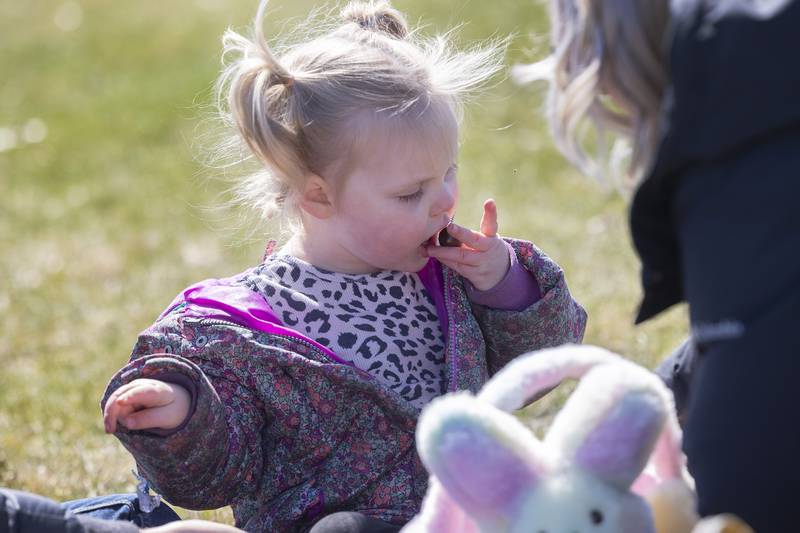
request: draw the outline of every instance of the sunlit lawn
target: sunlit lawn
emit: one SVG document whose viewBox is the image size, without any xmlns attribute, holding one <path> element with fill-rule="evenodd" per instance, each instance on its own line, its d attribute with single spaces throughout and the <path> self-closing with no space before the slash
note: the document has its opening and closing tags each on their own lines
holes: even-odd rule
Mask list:
<svg viewBox="0 0 800 533">
<path fill-rule="evenodd" d="M 98 402 L 108 378 L 125 362 L 137 332 L 146 327 L 180 289 L 193 281 L 235 273 L 259 260 L 264 239 L 234 213 L 212 211 L 226 185 L 196 162 L 204 156 L 196 140 L 201 117 L 209 114 L 210 88 L 219 67 L 219 38 L 228 24 L 242 29 L 255 11 L 255 0 L 182 0 L 133 2 L 30 0 L 0 0 L 0 331 L 0 485 L 34 491 L 60 500 L 133 489 L 132 460 L 114 438 L 103 434 Z M 482 201 L 491 195 L 498 200 L 501 233 L 533 239 L 565 268 L 572 291 L 591 315 L 585 341 L 611 348 L 651 367 L 685 335 L 685 312 L 679 308 L 643 327 L 633 328 L 632 318 L 639 295 L 637 262 L 630 248 L 624 201 L 613 192 L 577 174 L 553 149 L 541 116 L 542 88 L 520 88 L 504 80 L 468 111 L 460 162 L 462 194 L 459 221 L 477 226 Z M 395 5 L 432 32 L 467 21 L 460 34 L 464 41 L 516 33 L 508 55 L 509 64 L 540 56 L 546 48 L 544 7 L 538 3 L 398 0 Z M 271 35 L 289 18 L 305 14 L 315 2 L 274 0 L 267 26 Z M 201 515 L 229 522 L 228 510 Z"/>
</svg>

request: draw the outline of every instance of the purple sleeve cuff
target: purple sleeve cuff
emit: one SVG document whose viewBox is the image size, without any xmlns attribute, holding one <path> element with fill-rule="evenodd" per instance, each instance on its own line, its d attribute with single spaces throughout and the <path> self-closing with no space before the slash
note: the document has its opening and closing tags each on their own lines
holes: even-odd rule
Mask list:
<svg viewBox="0 0 800 533">
<path fill-rule="evenodd" d="M 512 246 L 506 242 L 510 257 L 510 266 L 505 276 L 497 285 L 485 291 L 478 290 L 470 283 L 466 281 L 467 294 L 471 302 L 493 309 L 513 311 L 521 311 L 538 301 L 541 297 L 541 290 L 533 274 L 527 270 L 519 262 Z"/>
</svg>

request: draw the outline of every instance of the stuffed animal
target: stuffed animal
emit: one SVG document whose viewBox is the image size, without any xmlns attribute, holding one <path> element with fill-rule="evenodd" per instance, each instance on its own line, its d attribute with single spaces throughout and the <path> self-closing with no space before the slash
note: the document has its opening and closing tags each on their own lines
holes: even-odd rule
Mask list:
<svg viewBox="0 0 800 533">
<path fill-rule="evenodd" d="M 476 397 L 468 393 L 449 395 L 432 402 L 421 415 L 417 431 L 417 444 L 420 456 L 431 475 L 430 486 L 419 515 L 403 529 L 403 533 L 668 533 L 688 533 L 696 521 L 690 478 L 686 472 L 672 396 L 656 375 L 633 363 L 597 347 L 570 345 L 532 353 L 516 359 L 493 377 Z M 539 440 L 513 413 L 569 378 L 581 380 L 555 419 L 543 440 Z M 659 512 L 672 523 L 657 529 L 652 506 L 644 497 L 649 495 L 664 506 Z"/>
</svg>

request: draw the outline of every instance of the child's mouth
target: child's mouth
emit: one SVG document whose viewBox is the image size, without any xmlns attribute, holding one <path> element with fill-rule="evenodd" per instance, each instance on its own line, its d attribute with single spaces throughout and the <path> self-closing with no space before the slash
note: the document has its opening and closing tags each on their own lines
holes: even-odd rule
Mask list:
<svg viewBox="0 0 800 533">
<path fill-rule="evenodd" d="M 460 246 L 461 243 L 451 235 L 450 235 L 446 228 L 453 222 L 453 217 L 451 217 L 447 225 L 432 235 L 420 245 L 424 248 L 428 246 L 448 246 L 455 247 Z"/>
<path fill-rule="evenodd" d="M 438 234 L 437 238 L 437 242 L 439 246 L 450 247 L 458 247 L 462 244 L 448 232 L 447 227 L 444 227 Z"/>
</svg>

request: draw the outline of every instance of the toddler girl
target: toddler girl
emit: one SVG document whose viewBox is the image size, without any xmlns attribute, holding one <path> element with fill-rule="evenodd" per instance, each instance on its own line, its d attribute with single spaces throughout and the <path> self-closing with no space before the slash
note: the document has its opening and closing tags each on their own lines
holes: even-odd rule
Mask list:
<svg viewBox="0 0 800 533">
<path fill-rule="evenodd" d="M 141 474 L 172 503 L 191 509 L 232 505 L 238 526 L 251 531 L 395 531 L 418 511 L 429 478 L 415 451 L 414 432 L 419 410 L 434 397 L 455 390 L 475 391 L 510 359 L 530 350 L 581 340 L 587 315 L 570 295 L 559 267 L 530 243 L 499 238 L 495 202 L 487 200 L 479 232 L 452 223 L 457 201 L 457 165 L 459 98 L 499 69 L 497 46 L 460 53 L 451 51 L 445 38 L 424 42 L 410 33 L 401 15 L 385 4 L 347 6 L 338 27 L 274 56 L 262 34 L 263 1 L 256 16 L 253 41 L 231 32 L 225 35 L 225 54 L 239 54 L 223 73 L 219 86 L 224 112 L 265 171 L 243 183 L 242 194 L 266 213 L 282 212 L 297 229 L 280 251 L 270 245 L 262 264 L 230 278 L 203 281 L 186 289 L 139 338 L 128 364 L 113 377 L 103 398 L 105 425 L 135 457 Z M 435 246 L 443 229 L 460 242 L 453 247 Z"/>
</svg>

